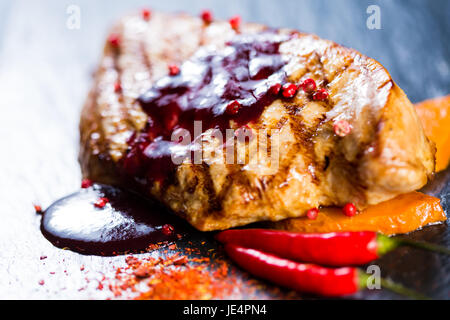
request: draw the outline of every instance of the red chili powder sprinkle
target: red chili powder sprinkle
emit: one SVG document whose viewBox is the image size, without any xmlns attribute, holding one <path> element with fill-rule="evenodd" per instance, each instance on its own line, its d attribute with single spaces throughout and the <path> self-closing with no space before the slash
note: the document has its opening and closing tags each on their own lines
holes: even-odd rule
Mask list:
<svg viewBox="0 0 450 320">
<path fill-rule="evenodd" d="M 43 210 L 42 212 L 42 207 L 40 205 L 36 205 L 35 203 L 34 208 L 36 213 L 38 214 L 42 214 Z"/>
<path fill-rule="evenodd" d="M 168 249 L 161 252 L 165 257 L 155 257 L 139 258 L 130 255 L 125 258 L 126 266 L 115 268 L 115 273 L 112 279 L 101 279 L 98 283 L 97 289 L 102 291 L 105 287 L 116 297 L 143 299 L 168 300 L 201 299 L 222 299 L 230 296 L 238 285 L 240 279 L 230 273 L 227 261 L 218 259 L 212 262 L 209 257 L 190 258 L 185 254 L 178 252 L 171 255 L 167 255 Z"/>
<path fill-rule="evenodd" d="M 236 268 L 232 267 L 229 261 L 224 259 L 222 252 L 212 249 L 207 251 L 207 255 L 196 246 L 177 248 L 179 252 L 173 253 L 171 247 L 159 247 L 157 257 L 152 256 L 146 257 L 129 255 L 125 257 L 125 264 L 114 268 L 114 272 L 107 277 L 103 276 L 100 280 L 96 279 L 97 290 L 107 290 L 114 296 L 109 298 L 131 299 L 144 300 L 148 299 L 155 300 L 183 300 L 224 299 L 261 298 L 261 292 L 270 296 L 280 296 L 280 289 L 276 287 L 270 288 L 253 278 L 243 274 Z"/>
<path fill-rule="evenodd" d="M 147 281 L 148 290 L 140 294 L 136 299 L 175 299 L 179 300 L 194 299 L 218 299 L 223 298 L 231 294 L 234 288 L 234 281 L 228 282 L 224 280 L 228 272 L 228 267 L 225 262 L 219 263 L 220 266 L 214 270 L 210 270 L 207 264 L 191 265 L 187 265 L 179 266 L 179 262 L 183 260 L 187 263 L 187 256 L 173 260 L 174 268 L 168 268 L 160 269 Z"/>
</svg>

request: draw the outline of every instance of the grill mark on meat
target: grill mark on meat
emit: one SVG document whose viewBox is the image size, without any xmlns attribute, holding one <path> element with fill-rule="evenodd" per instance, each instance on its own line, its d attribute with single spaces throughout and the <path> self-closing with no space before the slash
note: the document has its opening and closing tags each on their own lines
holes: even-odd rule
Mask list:
<svg viewBox="0 0 450 320">
<path fill-rule="evenodd" d="M 329 156 L 325 156 L 324 159 L 324 163 L 325 161 L 323 171 L 325 172 L 328 168 L 330 163 L 330 159 Z"/>
<path fill-rule="evenodd" d="M 188 193 L 192 194 L 194 193 L 196 188 L 198 184 L 198 178 L 199 177 L 195 176 L 193 178 L 188 180 L 187 184 L 187 188 L 186 189 Z"/>
<path fill-rule="evenodd" d="M 283 159 L 284 160 L 283 162 L 279 164 L 279 169 L 274 179 L 269 181 L 269 186 L 271 183 L 275 183 L 279 186 L 284 183 L 286 182 L 288 174 L 296 155 L 297 154 L 299 150 L 297 141 L 291 149 L 290 147 L 290 149 Z M 286 118 L 282 125 L 284 125 L 288 122 Z"/>
<path fill-rule="evenodd" d="M 203 181 L 203 184 L 204 189 L 207 196 L 209 210 L 212 212 L 220 211 L 222 208 L 221 203 L 218 199 L 214 186 L 213 180 L 210 172 L 209 165 L 203 162 L 201 165 L 197 166 L 198 171 L 197 172 L 204 178 L 199 180 Z"/>
<path fill-rule="evenodd" d="M 291 129 L 294 135 L 294 139 L 296 142 L 293 148 L 295 150 L 303 155 L 304 155 L 305 165 L 314 183 L 319 184 L 320 181 L 315 173 L 315 168 L 317 168 L 317 163 L 314 150 L 314 145 L 312 141 L 312 138 L 317 129 L 317 125 L 311 129 L 307 129 L 304 124 L 303 117 L 296 112 L 298 112 L 297 108 L 293 110 L 289 106 L 285 106 L 289 113 L 291 117 L 291 121 L 289 123 Z"/>
<path fill-rule="evenodd" d="M 232 186 L 234 181 L 233 178 L 234 172 L 230 172 L 232 173 L 227 174 L 225 178 L 225 181 L 217 197 L 218 201 L 222 202 L 226 197 L 230 191 L 231 187 Z"/>
<path fill-rule="evenodd" d="M 243 189 L 242 197 L 245 203 L 248 203 L 254 200 L 255 200 L 255 190 L 257 194 L 258 193 L 257 188 L 252 188 L 252 185 L 248 176 L 245 171 L 241 170 L 240 169 L 235 177 L 237 179 L 237 183 L 239 187 Z"/>
<path fill-rule="evenodd" d="M 325 70 L 324 65 L 322 60 L 324 57 L 315 51 L 315 52 L 314 52 L 318 62 L 322 77 L 323 77 L 322 80 L 323 81 L 322 86 L 326 87 L 329 83 L 330 82 L 329 79 L 327 79 Z"/>
<path fill-rule="evenodd" d="M 315 134 L 317 134 L 318 129 L 328 122 L 327 118 L 324 114 L 320 119 L 318 124 L 312 129 L 306 132 L 304 126 L 299 127 L 300 121 L 293 121 L 290 123 L 294 133 L 297 143 L 294 149 L 303 150 L 302 154 L 305 155 L 305 161 L 309 160 L 307 167 L 312 164 L 314 171 L 308 170 L 315 184 L 320 184 L 320 178 L 312 172 L 316 172 L 319 167 L 320 159 L 317 159 L 314 150 L 314 143 L 312 140 Z M 348 61 L 328 79 L 326 75 L 324 63 L 323 61 L 324 55 L 320 55 L 316 50 L 311 54 L 315 57 L 309 57 L 308 61 L 310 62 L 316 57 L 320 71 L 320 76 L 322 82 L 321 86 L 326 87 L 338 77 L 342 75 L 348 68 L 354 64 L 354 57 Z M 304 74 L 313 73 L 317 74 L 307 63 L 305 72 L 300 77 L 304 76 Z M 333 154 L 326 156 L 324 173 L 328 168 L 330 161 L 330 157 L 333 157 Z M 329 101 L 325 104 L 328 110 L 334 109 L 334 105 Z M 335 49 L 338 45 L 334 45 L 329 49 L 331 50 Z"/>
<path fill-rule="evenodd" d="M 379 90 L 384 88 L 385 86 L 389 84 L 393 85 L 393 81 L 390 79 L 386 81 L 385 82 L 377 88 L 379 89 Z"/>
<path fill-rule="evenodd" d="M 254 191 L 256 192 L 258 199 L 264 199 L 264 188 L 261 183 L 261 179 L 257 178 L 258 179 L 254 179 L 254 184 L 255 186 Z"/>
<path fill-rule="evenodd" d="M 242 170 L 242 165 L 229 165 L 231 172 L 226 176 L 226 180 L 223 186 L 221 191 L 217 197 L 217 199 L 220 203 L 229 196 L 233 189 L 233 184 L 239 188 L 245 189 L 245 191 L 242 195 L 245 202 L 256 200 L 255 196 L 259 199 L 263 199 L 263 195 L 261 191 L 259 186 L 252 187 L 252 182 L 251 184 L 250 179 L 244 170 Z M 262 184 L 262 185 L 264 189 L 264 184 Z M 251 197 L 246 197 L 248 195 Z"/>
</svg>

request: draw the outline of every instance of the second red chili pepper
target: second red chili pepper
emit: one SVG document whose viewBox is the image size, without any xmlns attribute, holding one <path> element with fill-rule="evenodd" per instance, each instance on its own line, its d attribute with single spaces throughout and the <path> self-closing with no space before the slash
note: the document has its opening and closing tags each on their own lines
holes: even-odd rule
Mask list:
<svg viewBox="0 0 450 320">
<path fill-rule="evenodd" d="M 352 267 L 345 267 L 334 269 L 311 264 L 307 264 L 299 263 L 257 250 L 242 247 L 232 244 L 226 244 L 224 248 L 231 260 L 250 273 L 256 276 L 295 290 L 328 296 L 340 296 L 353 294 L 366 287 L 368 282 L 369 276 L 359 269 Z M 427 299 L 427 298 L 398 284 L 382 278 L 380 280 L 382 286 L 399 294 L 418 299 Z"/>
<path fill-rule="evenodd" d="M 225 250 L 230 258 L 241 267 L 256 276 L 270 281 L 276 284 L 284 286 L 302 292 L 306 292 L 328 296 L 338 296 L 347 295 L 355 293 L 366 286 L 367 276 L 355 268 L 347 267 L 335 269 L 327 268 L 315 265 L 298 263 L 256 250 L 237 246 L 233 244 L 225 244 Z"/>
</svg>

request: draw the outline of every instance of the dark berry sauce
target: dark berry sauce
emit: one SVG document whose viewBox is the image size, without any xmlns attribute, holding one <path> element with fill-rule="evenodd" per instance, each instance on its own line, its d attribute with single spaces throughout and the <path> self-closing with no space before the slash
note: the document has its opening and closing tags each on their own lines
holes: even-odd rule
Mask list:
<svg viewBox="0 0 450 320">
<path fill-rule="evenodd" d="M 104 255 L 113 255 L 123 253 L 144 251 L 149 245 L 161 242 L 172 242 L 183 237 L 190 228 L 182 221 L 168 212 L 157 204 L 143 198 L 133 193 L 128 192 L 106 185 L 95 184 L 92 186 L 81 190 L 57 201 L 46 210 L 41 221 L 41 230 L 44 236 L 54 245 L 61 248 L 66 248 L 83 254 Z M 108 199 L 106 205 L 100 208 L 94 204 L 102 198 Z M 173 232 L 166 232 L 169 228 Z"/>
<path fill-rule="evenodd" d="M 133 135 L 129 142 L 130 148 L 123 160 L 124 173 L 142 184 L 146 184 L 152 181 L 163 181 L 169 177 L 174 166 L 171 158 L 172 152 L 181 152 L 179 141 L 172 142 L 172 134 L 179 128 L 185 129 L 190 133 L 191 141 L 195 140 L 194 121 L 201 121 L 202 129 L 200 134 L 211 128 L 217 128 L 223 132 L 230 127 L 232 122 L 238 127 L 258 119 L 265 108 L 273 102 L 277 97 L 270 88 L 285 81 L 286 75 L 284 68 L 286 63 L 279 52 L 280 44 L 289 39 L 288 36 L 279 35 L 272 31 L 266 31 L 262 33 L 236 36 L 223 50 L 219 51 L 209 48 L 200 49 L 192 58 L 180 66 L 179 73 L 161 79 L 137 100 L 150 118 L 144 131 Z M 183 146 L 185 154 L 192 152 L 192 144 Z"/>
</svg>

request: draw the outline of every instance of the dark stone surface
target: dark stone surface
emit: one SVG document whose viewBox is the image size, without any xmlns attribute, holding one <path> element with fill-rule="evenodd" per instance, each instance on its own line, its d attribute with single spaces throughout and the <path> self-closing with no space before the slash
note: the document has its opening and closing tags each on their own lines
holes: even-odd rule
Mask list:
<svg viewBox="0 0 450 320">
<path fill-rule="evenodd" d="M 380 61 L 414 102 L 450 93 L 450 53 L 448 44 L 450 25 L 450 2 L 446 0 L 392 0 L 388 1 L 364 0 L 323 0 L 309 1 L 293 0 L 275 1 L 265 0 L 115 1 L 4 1 L 0 1 L 0 141 L 0 201 L 1 205 L 0 244 L 0 298 L 104 298 L 112 295 L 96 289 L 95 280 L 85 290 L 85 277 L 98 278 L 111 271 L 112 266 L 123 264 L 123 257 L 104 257 L 86 256 L 53 247 L 39 232 L 39 217 L 35 215 L 32 204 L 38 203 L 45 207 L 55 200 L 72 192 L 79 187 L 80 175 L 77 159 L 78 123 L 79 113 L 90 83 L 90 72 L 95 68 L 108 27 L 124 13 L 149 5 L 156 10 L 185 11 L 196 14 L 204 7 L 212 8 L 218 18 L 226 18 L 239 13 L 244 19 L 268 24 L 272 26 L 297 28 L 354 48 Z M 376 262 L 380 267 L 383 276 L 389 277 L 434 298 L 449 299 L 450 269 L 450 258 L 409 248 L 400 248 Z M 450 246 L 450 232 L 447 225 L 439 225 L 416 232 L 409 236 Z M 449 171 L 439 175 L 426 191 L 440 196 L 445 210 L 449 211 L 450 187 L 447 182 L 450 175 Z M 367 7 L 373 3 L 381 7 L 381 30 L 370 30 L 366 27 Z M 66 29 L 67 6 L 74 3 L 81 8 L 81 30 Z M 403 298 L 383 290 L 359 293 L 355 298 L 374 299 Z M 262 298 L 285 297 L 285 294 L 260 293 Z M 204 239 L 211 240 L 210 235 L 204 234 L 194 241 L 198 246 Z M 214 249 L 215 243 L 210 240 L 202 250 Z M 44 286 L 37 285 L 40 279 L 46 280 Z M 85 265 L 85 271 L 80 271 L 80 265 Z M 48 258 L 39 260 L 44 254 Z"/>
</svg>

